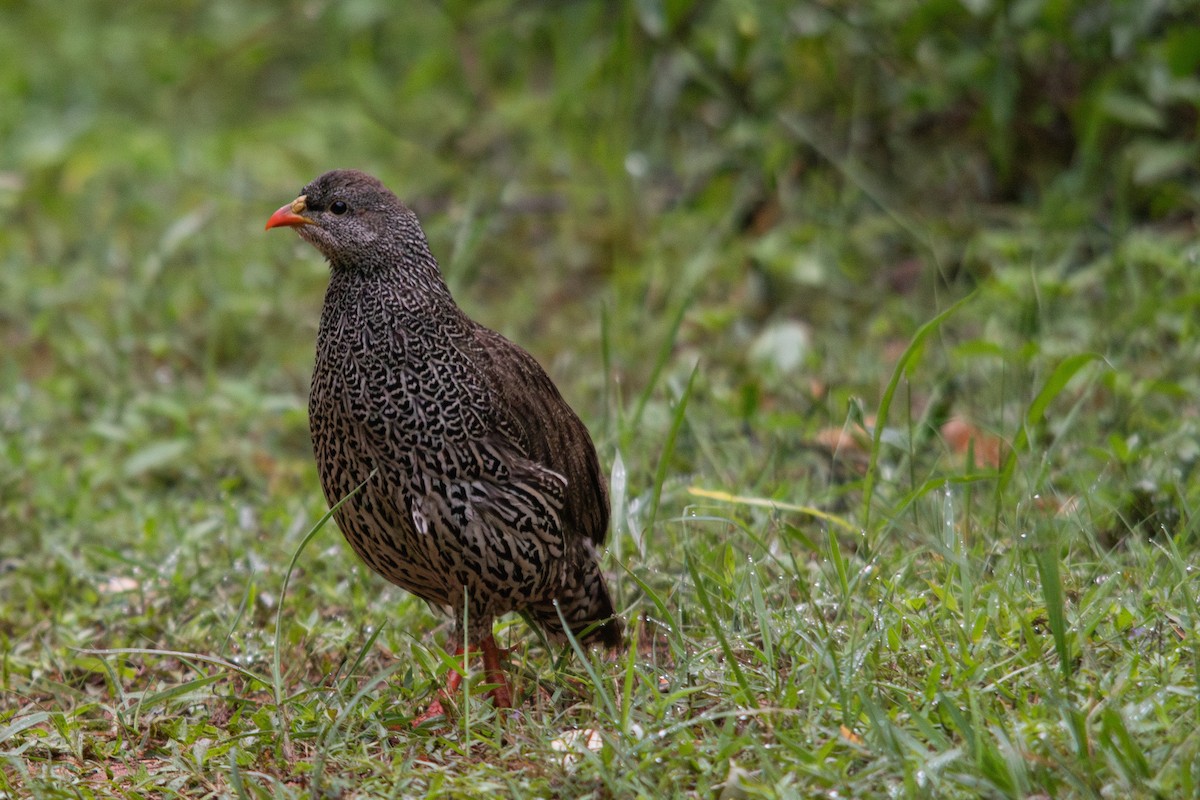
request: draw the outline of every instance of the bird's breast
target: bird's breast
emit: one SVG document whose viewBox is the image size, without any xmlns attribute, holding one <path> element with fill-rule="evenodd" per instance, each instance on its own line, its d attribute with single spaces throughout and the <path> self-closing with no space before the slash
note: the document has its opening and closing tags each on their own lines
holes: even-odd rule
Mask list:
<svg viewBox="0 0 1200 800">
<path fill-rule="evenodd" d="M 461 342 L 462 335 L 452 329 L 433 329 L 423 317 L 365 305 L 361 308 L 342 303 L 326 309 L 320 329 L 310 397 L 310 424 L 315 445 L 333 438 L 352 439 L 377 457 L 388 458 L 401 451 L 423 455 L 445 453 L 488 435 L 487 419 L 495 402 Z"/>
</svg>

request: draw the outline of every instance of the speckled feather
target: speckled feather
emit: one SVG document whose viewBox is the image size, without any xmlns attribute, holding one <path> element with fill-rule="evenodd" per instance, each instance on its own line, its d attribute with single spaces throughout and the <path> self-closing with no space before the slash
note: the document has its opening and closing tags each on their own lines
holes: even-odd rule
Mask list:
<svg viewBox="0 0 1200 800">
<path fill-rule="evenodd" d="M 563 634 L 556 603 L 574 633 L 613 647 L 622 635 L 596 554 L 607 533 L 610 502 L 593 444 L 584 426 L 534 358 L 503 336 L 470 320 L 453 302 L 415 215 L 376 179 L 358 171 L 340 170 L 324 174 L 304 188 L 305 212 L 314 222 L 296 230 L 330 260 L 331 275 L 321 319 L 309 407 L 311 433 L 323 490 L 333 505 L 374 474 L 334 517 L 354 551 L 378 574 L 434 604 L 450 608 L 460 628 L 466 601 L 470 642 L 489 636 L 494 618 L 509 611 L 524 611 L 556 639 Z"/>
</svg>

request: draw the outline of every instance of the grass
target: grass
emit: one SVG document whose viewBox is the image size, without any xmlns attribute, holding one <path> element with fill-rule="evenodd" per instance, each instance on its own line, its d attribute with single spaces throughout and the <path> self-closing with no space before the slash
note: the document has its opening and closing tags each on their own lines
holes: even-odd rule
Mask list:
<svg viewBox="0 0 1200 800">
<path fill-rule="evenodd" d="M 973 4 L 628 4 L 492 2 L 419 6 L 401 17 L 372 1 L 265 8 L 227 0 L 191 7 L 132 2 L 119 12 L 79 1 L 11 8 L 0 31 L 0 136 L 0 356 L 0 797 L 534 797 L 1191 797 L 1200 781 L 1197 537 L 1196 218 L 1194 35 L 1169 10 L 1075 3 L 1014 13 Z M 448 621 L 363 569 L 326 519 L 307 440 L 306 390 L 326 267 L 293 237 L 263 234 L 265 218 L 317 172 L 352 165 L 376 172 L 415 206 L 461 305 L 534 351 L 587 422 L 610 469 L 614 522 L 607 561 L 631 645 L 617 656 L 544 646 L 518 619 L 499 623 L 520 712 L 501 720 L 474 685 L 445 729 L 408 728 L 452 666 Z"/>
</svg>

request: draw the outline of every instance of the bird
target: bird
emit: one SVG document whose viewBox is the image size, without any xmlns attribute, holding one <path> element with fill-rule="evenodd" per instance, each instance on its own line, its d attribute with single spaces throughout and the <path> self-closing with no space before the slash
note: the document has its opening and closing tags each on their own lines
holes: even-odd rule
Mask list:
<svg viewBox="0 0 1200 800">
<path fill-rule="evenodd" d="M 322 489 L 342 534 L 358 557 L 382 577 L 453 615 L 455 656 L 481 653 L 494 707 L 512 708 L 512 696 L 492 630 L 495 619 L 514 610 L 542 629 L 550 642 L 564 642 L 567 630 L 581 643 L 620 648 L 624 631 L 599 562 L 609 527 L 609 495 L 596 450 L 587 428 L 534 357 L 501 334 L 471 319 L 454 301 L 416 215 L 378 179 L 358 170 L 340 169 L 324 173 L 303 187 L 298 197 L 271 214 L 265 228 L 291 227 L 327 259 L 330 273 L 319 324 L 308 408 L 311 438 Z M 444 715 L 443 701 L 459 689 L 462 673 L 452 668 L 441 691 L 413 725 Z"/>
</svg>

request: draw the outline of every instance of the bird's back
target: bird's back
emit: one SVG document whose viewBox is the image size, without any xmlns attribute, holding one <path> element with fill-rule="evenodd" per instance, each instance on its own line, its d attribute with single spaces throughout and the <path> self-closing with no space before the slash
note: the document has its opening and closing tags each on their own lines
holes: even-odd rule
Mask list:
<svg viewBox="0 0 1200 800">
<path fill-rule="evenodd" d="M 559 516 L 571 564 L 557 597 L 559 609 L 543 601 L 532 604 L 531 609 L 539 624 L 554 636 L 562 632 L 559 610 L 575 634 L 580 634 L 593 623 L 604 621 L 585 638 L 599 640 L 611 648 L 620 644 L 621 632 L 606 581 L 599 569 L 597 548 L 604 544 L 608 532 L 610 508 L 607 486 L 592 439 L 585 426 L 538 363 L 529 353 L 493 330 L 477 324 L 475 334 L 483 356 L 479 362 L 516 434 L 516 443 L 531 459 L 565 478 L 564 504 Z"/>
</svg>

